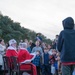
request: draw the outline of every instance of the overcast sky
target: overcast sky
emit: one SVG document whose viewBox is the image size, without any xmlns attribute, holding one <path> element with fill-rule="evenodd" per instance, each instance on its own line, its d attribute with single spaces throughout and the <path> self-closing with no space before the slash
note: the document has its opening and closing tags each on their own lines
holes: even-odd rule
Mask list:
<svg viewBox="0 0 75 75">
<path fill-rule="evenodd" d="M 54 39 L 55 35 L 61 33 L 59 32 L 63 29 L 62 26 L 62 20 L 67 17 L 70 16 L 72 16 L 75 20 L 75 0 L 0 0 L 0 11 L 1 11 L 3 15 L 7 15 L 8 16 L 15 21 L 20 22 L 22 27 L 28 28 L 37 32 L 40 32 L 46 36 L 51 39 Z"/>
</svg>

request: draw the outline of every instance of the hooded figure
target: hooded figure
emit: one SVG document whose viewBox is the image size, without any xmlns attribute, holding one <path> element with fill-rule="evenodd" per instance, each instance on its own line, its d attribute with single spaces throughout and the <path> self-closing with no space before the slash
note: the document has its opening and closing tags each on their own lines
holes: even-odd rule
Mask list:
<svg viewBox="0 0 75 75">
<path fill-rule="evenodd" d="M 31 66 L 30 65 L 26 65 L 28 62 L 28 64 L 32 64 L 32 69 L 33 67 L 32 72 L 33 70 L 33 75 L 37 75 L 36 68 L 37 67 L 30 62 L 35 58 L 36 55 L 34 53 L 34 55 L 29 53 L 27 49 L 27 44 L 25 43 L 20 43 L 19 46 L 18 59 L 21 64 L 20 67 L 20 69 L 31 69 Z M 26 64 L 25 65 L 25 63 L 26 63 Z"/>
<path fill-rule="evenodd" d="M 61 72 L 63 72 L 63 75 L 71 75 L 71 73 L 72 71 L 70 67 L 69 68 L 65 68 L 68 70 L 66 71 L 64 67 L 66 67 L 68 65 L 75 65 L 75 34 L 74 25 L 74 21 L 72 17 L 67 17 L 69 18 L 64 19 L 62 22 L 64 28 L 65 29 L 61 31 L 59 36 L 58 43 L 58 47 L 57 45 L 58 49 L 58 50 L 61 54 L 60 53 L 61 57 L 60 55 L 61 59 L 62 66 L 63 65 L 64 65 L 62 70 L 65 70 Z M 69 72 L 70 70 L 71 72 Z"/>
</svg>

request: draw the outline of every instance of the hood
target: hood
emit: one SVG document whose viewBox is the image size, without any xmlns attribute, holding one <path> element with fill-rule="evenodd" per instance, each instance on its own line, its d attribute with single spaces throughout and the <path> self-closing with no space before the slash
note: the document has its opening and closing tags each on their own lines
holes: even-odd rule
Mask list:
<svg viewBox="0 0 75 75">
<path fill-rule="evenodd" d="M 72 17 L 67 17 L 67 18 L 62 21 L 62 22 L 64 29 L 74 29 L 74 21 Z"/>
</svg>

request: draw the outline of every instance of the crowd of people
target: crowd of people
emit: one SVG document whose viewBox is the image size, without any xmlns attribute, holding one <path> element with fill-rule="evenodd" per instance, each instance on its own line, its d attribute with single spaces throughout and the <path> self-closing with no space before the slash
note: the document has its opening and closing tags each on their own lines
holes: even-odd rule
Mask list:
<svg viewBox="0 0 75 75">
<path fill-rule="evenodd" d="M 31 39 L 29 42 L 26 38 L 23 42 L 23 40 L 20 40 L 19 44 L 17 46 L 17 41 L 14 39 L 9 40 L 8 45 L 6 43 L 6 46 L 3 39 L 0 39 L 0 70 L 3 69 L 4 65 L 3 67 L 3 60 L 2 58 L 4 55 L 8 57 L 15 56 L 19 57 L 18 58 L 18 60 L 22 65 L 19 67 L 22 69 L 30 69 L 30 66 L 22 64 L 23 63 L 29 63 L 33 65 L 33 75 L 56 75 L 54 74 L 58 75 L 60 73 L 61 75 L 61 68 L 59 68 L 60 62 L 60 55 L 57 49 L 57 45 L 58 35 L 56 35 L 56 39 L 53 41 L 52 45 L 48 44 L 47 45 L 44 41 L 43 43 L 41 36 L 40 39 L 37 35 L 36 40 L 36 41 L 34 44 Z M 28 60 L 27 61 L 27 62 L 24 61 Z"/>
<path fill-rule="evenodd" d="M 63 19 L 63 24 L 64 30 L 60 32 L 60 35 L 56 35 L 56 37 L 52 43 L 53 44 L 48 44 L 44 42 L 43 41 L 40 35 L 38 34 L 36 37 L 36 41 L 35 43 L 31 40 L 28 41 L 27 39 L 23 40 L 20 41 L 18 45 L 17 46 L 17 41 L 14 39 L 9 40 L 9 45 L 6 44 L 6 46 L 3 39 L 0 39 L 0 70 L 4 68 L 3 64 L 3 60 L 2 58 L 4 55 L 8 57 L 15 56 L 19 57 L 18 58 L 19 63 L 21 63 L 20 68 L 23 69 L 30 69 L 30 67 L 30 66 L 23 63 L 27 63 L 32 64 L 33 69 L 31 69 L 33 71 L 33 75 L 75 75 L 75 37 L 74 22 L 73 18 L 69 17 L 67 18 L 64 20 Z M 30 74 L 28 73 L 27 73 L 28 75 Z"/>
</svg>

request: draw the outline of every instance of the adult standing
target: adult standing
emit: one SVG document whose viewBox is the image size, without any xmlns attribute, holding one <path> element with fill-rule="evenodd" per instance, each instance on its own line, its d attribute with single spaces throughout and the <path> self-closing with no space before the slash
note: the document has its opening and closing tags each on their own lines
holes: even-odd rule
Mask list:
<svg viewBox="0 0 75 75">
<path fill-rule="evenodd" d="M 58 43 L 58 47 L 57 45 L 58 49 L 58 50 L 61 54 L 60 53 L 61 57 L 62 69 L 62 75 L 72 75 L 73 70 L 75 66 L 75 34 L 74 25 L 74 21 L 72 17 L 68 17 L 62 21 L 64 29 L 64 30 L 61 31 L 59 36 Z"/>
<path fill-rule="evenodd" d="M 3 67 L 3 61 L 2 56 L 4 55 L 6 47 L 5 46 L 4 40 L 2 39 L 0 39 L 0 71 Z"/>
</svg>

